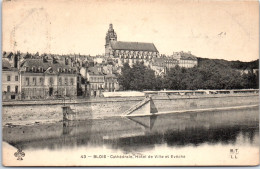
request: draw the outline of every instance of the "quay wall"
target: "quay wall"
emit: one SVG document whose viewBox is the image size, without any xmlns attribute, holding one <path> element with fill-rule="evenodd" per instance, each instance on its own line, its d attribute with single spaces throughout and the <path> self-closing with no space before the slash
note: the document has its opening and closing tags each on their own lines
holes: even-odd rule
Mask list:
<svg viewBox="0 0 260 169">
<path fill-rule="evenodd" d="M 184 110 L 189 110 L 209 108 L 230 107 L 234 106 L 259 105 L 259 96 L 256 94 L 247 94 L 239 95 L 221 95 L 216 96 L 212 95 L 206 96 L 177 96 L 179 97 L 172 96 L 164 97 L 162 96 L 152 97 L 155 104 L 159 112 L 169 111 Z M 45 104 L 38 105 L 34 105 L 17 105 L 7 106 L 3 105 L 2 110 L 2 117 L 3 125 L 14 124 L 21 125 L 39 123 L 51 123 L 55 122 L 62 121 L 63 117 L 62 108 L 61 109 L 62 104 L 58 105 L 43 105 Z M 119 116 L 143 99 L 144 98 L 134 98 L 128 99 L 124 98 L 120 99 L 121 98 L 111 99 L 105 99 L 100 101 L 86 102 L 80 102 L 68 103 L 73 110 L 77 113 L 76 118 L 81 120 L 90 119 L 101 119 L 105 117 L 114 116 Z"/>
<path fill-rule="evenodd" d="M 212 135 L 215 131 L 216 137 L 221 136 L 220 132 L 227 132 L 231 134 L 238 134 L 238 130 L 243 130 L 244 135 L 248 134 L 245 132 L 252 132 L 253 128 L 257 128 L 259 123 L 257 107 L 248 108 L 237 110 L 218 111 L 206 112 L 190 113 L 188 112 L 180 114 L 170 114 L 153 117 L 154 116 L 138 117 L 133 117 L 129 118 L 125 117 L 118 117 L 92 120 L 60 122 L 49 124 L 36 124 L 28 126 L 21 126 L 3 127 L 3 141 L 6 141 L 15 146 L 19 146 L 24 148 L 29 147 L 39 148 L 40 147 L 45 148 L 47 147 L 52 148 L 66 146 L 73 146 L 79 144 L 103 144 L 104 141 L 111 141 L 130 136 L 139 138 L 146 135 L 150 136 L 154 134 L 154 139 L 158 138 L 158 134 L 166 136 L 168 134 L 171 136 L 175 135 L 179 140 L 183 141 L 181 138 L 194 134 L 202 133 L 201 135 L 205 138 L 205 132 L 212 131 Z M 237 123 L 245 127 L 237 127 Z M 226 138 L 228 136 L 222 135 Z"/>
</svg>

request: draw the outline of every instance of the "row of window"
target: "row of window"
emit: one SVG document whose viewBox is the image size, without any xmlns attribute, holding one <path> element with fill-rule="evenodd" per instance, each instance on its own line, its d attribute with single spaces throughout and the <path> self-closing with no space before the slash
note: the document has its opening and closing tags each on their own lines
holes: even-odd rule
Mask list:
<svg viewBox="0 0 260 169">
<path fill-rule="evenodd" d="M 69 87 L 65 89 L 66 88 L 57 88 L 57 91 L 55 88 L 55 90 L 51 87 L 49 88 L 26 88 L 22 89 L 22 92 L 21 93 L 26 95 L 33 96 L 40 96 L 38 95 L 46 96 L 51 94 L 52 95 L 60 94 L 65 95 L 63 94 L 69 95 L 67 94 L 71 95 L 74 95 L 75 91 L 76 91 L 75 88 L 73 88 Z"/>
<path fill-rule="evenodd" d="M 113 83 L 105 83 L 105 86 L 102 85 L 104 84 L 91 84 L 90 87 L 92 89 L 99 89 L 104 87 L 105 89 L 109 88 L 113 88 L 114 89 L 115 88 L 115 84 Z"/>
<path fill-rule="evenodd" d="M 90 85 L 91 89 L 99 89 L 103 88 L 103 85 L 101 84 L 92 84 Z"/>
<path fill-rule="evenodd" d="M 13 77 L 11 75 L 7 75 L 7 81 L 11 81 L 11 77 Z M 18 81 L 18 75 L 15 76 L 15 81 Z"/>
<path fill-rule="evenodd" d="M 180 64 L 180 67 L 184 67 L 189 68 L 196 66 L 193 64 Z"/>
<path fill-rule="evenodd" d="M 7 86 L 7 92 L 11 92 L 11 86 Z M 15 86 L 15 93 L 18 93 L 18 86 Z"/>
<path fill-rule="evenodd" d="M 68 68 L 69 69 L 65 68 L 61 69 L 63 68 L 58 68 L 58 72 L 72 73 L 76 71 L 75 70 Z M 34 66 L 32 68 L 33 73 L 34 72 L 44 72 L 44 71 L 43 67 L 40 67 L 38 68 Z M 27 70 L 25 71 L 30 71 L 29 67 L 24 68 Z"/>
<path fill-rule="evenodd" d="M 143 59 L 121 59 L 121 62 L 124 63 L 134 63 L 145 62 L 149 62 Z"/>
<path fill-rule="evenodd" d="M 108 88 L 113 88 L 114 90 L 114 83 L 105 83 L 105 89 Z"/>
<path fill-rule="evenodd" d="M 104 78 L 102 77 L 90 77 L 90 82 L 103 82 L 104 80 Z"/>
<path fill-rule="evenodd" d="M 68 85 L 68 78 L 64 78 L 64 84 L 63 82 L 61 77 L 60 76 L 58 83 L 58 85 L 63 85 L 61 84 Z M 70 78 L 70 85 L 74 85 L 74 78 Z"/>
<path fill-rule="evenodd" d="M 126 54 L 122 55 L 114 55 L 117 56 L 120 58 L 124 58 L 135 59 L 150 59 L 153 57 L 150 55 L 141 56 L 137 55 L 138 56 L 135 55 Z"/>
<path fill-rule="evenodd" d="M 196 63 L 198 61 L 190 60 L 180 60 L 181 63 Z"/>
<path fill-rule="evenodd" d="M 39 80 L 37 84 L 37 79 L 38 78 L 34 77 L 32 78 L 32 82 L 30 82 L 30 78 L 28 77 L 26 77 L 25 80 L 25 85 L 28 86 L 32 85 L 34 86 L 39 85 L 43 86 L 44 84 L 44 78 L 42 78 L 42 77 L 38 79 Z M 61 77 L 59 77 L 58 81 L 58 85 L 74 85 L 74 78 L 69 78 L 71 79 L 65 78 L 64 79 L 64 84 Z M 54 80 L 53 77 L 49 77 L 48 79 L 48 83 L 49 85 L 53 85 L 54 84 Z"/>
</svg>

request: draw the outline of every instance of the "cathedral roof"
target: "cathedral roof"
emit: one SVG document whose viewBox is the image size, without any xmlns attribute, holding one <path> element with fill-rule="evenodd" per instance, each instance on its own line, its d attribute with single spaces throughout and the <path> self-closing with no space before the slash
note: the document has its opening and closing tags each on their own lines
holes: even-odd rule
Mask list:
<svg viewBox="0 0 260 169">
<path fill-rule="evenodd" d="M 111 45 L 112 49 L 117 50 L 126 50 L 141 51 L 158 52 L 158 51 L 153 43 L 134 42 L 129 42 L 115 41 L 111 41 Z"/>
</svg>

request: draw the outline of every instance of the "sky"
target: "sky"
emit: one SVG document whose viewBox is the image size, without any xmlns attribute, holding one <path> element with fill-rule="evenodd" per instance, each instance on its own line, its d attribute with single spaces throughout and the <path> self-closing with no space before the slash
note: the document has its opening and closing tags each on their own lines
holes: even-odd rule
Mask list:
<svg viewBox="0 0 260 169">
<path fill-rule="evenodd" d="M 184 51 L 185 52 L 189 51 L 197 57 L 222 59 L 229 60 L 251 61 L 259 58 L 259 8 L 258 1 L 242 1 L 176 0 L 101 0 L 11 0 L 7 0 L 3 2 L 2 15 L 2 33 L 3 51 L 17 51 L 34 53 L 73 54 L 84 54 L 96 55 L 105 53 L 105 35 L 111 22 L 117 34 L 118 41 L 147 42 L 154 43 L 160 54 L 170 55 L 174 52 Z"/>
</svg>

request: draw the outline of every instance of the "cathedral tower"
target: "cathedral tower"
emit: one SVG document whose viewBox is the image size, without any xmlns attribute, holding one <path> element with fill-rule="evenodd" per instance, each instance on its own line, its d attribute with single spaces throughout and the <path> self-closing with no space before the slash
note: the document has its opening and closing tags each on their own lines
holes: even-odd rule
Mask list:
<svg viewBox="0 0 260 169">
<path fill-rule="evenodd" d="M 113 25 L 111 24 L 110 23 L 108 31 L 106 35 L 106 45 L 108 45 L 110 41 L 117 41 L 117 35 L 113 28 Z"/>
<path fill-rule="evenodd" d="M 107 30 L 105 41 L 106 39 L 105 46 L 105 55 L 108 56 L 109 54 L 110 41 L 117 41 L 117 35 L 113 28 L 113 26 L 111 23 L 109 26 L 108 32 Z"/>
</svg>

